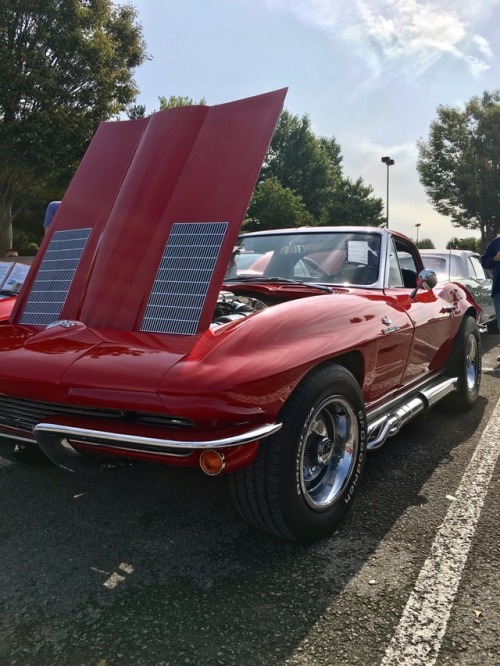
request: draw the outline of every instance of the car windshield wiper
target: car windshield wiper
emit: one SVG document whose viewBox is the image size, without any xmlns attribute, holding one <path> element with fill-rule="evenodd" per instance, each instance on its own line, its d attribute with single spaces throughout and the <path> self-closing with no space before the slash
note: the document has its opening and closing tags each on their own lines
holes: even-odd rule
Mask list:
<svg viewBox="0 0 500 666">
<path fill-rule="evenodd" d="M 292 284 L 309 287 L 332 293 L 333 288 L 319 283 L 311 282 L 306 282 L 299 280 L 292 279 L 273 276 L 264 276 L 242 275 L 223 279 L 225 283 L 230 282 L 264 282 L 283 283 Z"/>
</svg>

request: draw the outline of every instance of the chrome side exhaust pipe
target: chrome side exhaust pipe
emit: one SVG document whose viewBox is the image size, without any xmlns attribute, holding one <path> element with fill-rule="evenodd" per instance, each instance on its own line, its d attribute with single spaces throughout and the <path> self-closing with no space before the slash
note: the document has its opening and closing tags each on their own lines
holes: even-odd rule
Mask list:
<svg viewBox="0 0 500 666">
<path fill-rule="evenodd" d="M 432 406 L 450 393 L 456 390 L 458 378 L 447 378 L 439 382 L 421 390 L 416 396 L 411 397 L 408 401 L 398 405 L 392 410 L 378 418 L 368 425 L 368 439 L 367 450 L 373 450 L 380 448 L 385 442 L 387 438 L 396 435 L 404 425 L 420 413 L 426 411 Z"/>
</svg>

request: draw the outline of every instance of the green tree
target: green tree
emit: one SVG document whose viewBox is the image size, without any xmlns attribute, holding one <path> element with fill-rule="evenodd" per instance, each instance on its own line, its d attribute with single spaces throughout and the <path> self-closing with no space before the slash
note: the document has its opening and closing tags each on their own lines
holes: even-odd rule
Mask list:
<svg viewBox="0 0 500 666">
<path fill-rule="evenodd" d="M 159 103 L 159 107 L 158 111 L 164 110 L 172 108 L 196 105 L 206 105 L 206 101 L 203 97 L 198 103 L 191 98 L 186 96 L 177 96 L 171 95 L 170 97 L 160 96 L 158 97 Z M 126 112 L 129 119 L 133 119 L 144 118 L 152 114 L 148 114 L 146 110 L 146 106 L 141 104 L 133 104 L 128 107 Z"/>
<path fill-rule="evenodd" d="M 371 187 L 365 186 L 360 178 L 353 182 L 342 175 L 342 158 L 340 146 L 334 138 L 317 137 L 312 130 L 308 116 L 298 117 L 285 110 L 281 115 L 261 172 L 259 178 L 259 182 L 264 182 L 268 179 L 274 179 L 300 199 L 312 222 L 317 225 L 365 224 L 378 226 L 384 222 L 382 215 L 383 204 L 381 199 L 373 199 Z"/>
<path fill-rule="evenodd" d="M 430 238 L 424 238 L 420 240 L 416 244 L 419 249 L 435 249 L 435 246 L 433 242 Z"/>
<path fill-rule="evenodd" d="M 159 109 L 162 110 L 179 107 L 189 106 L 196 105 L 206 105 L 206 101 L 204 97 L 200 101 L 196 102 L 191 98 L 186 96 L 173 96 L 173 95 L 168 98 L 161 96 L 158 98 L 160 103 Z"/>
<path fill-rule="evenodd" d="M 383 216 L 383 199 L 373 197 L 373 188 L 364 184 L 362 178 L 358 178 L 355 182 L 348 178 L 342 178 L 331 191 L 329 200 L 326 207 L 328 224 L 335 225 L 361 225 L 378 226 L 386 222 Z"/>
<path fill-rule="evenodd" d="M 483 251 L 482 247 L 481 240 L 475 237 L 469 237 L 460 239 L 457 237 L 452 237 L 446 245 L 446 249 L 453 249 L 468 250 L 482 253 L 481 252 Z"/>
<path fill-rule="evenodd" d="M 138 119 L 146 117 L 146 106 L 141 104 L 133 104 L 128 107 L 126 111 L 128 118 L 132 120 Z"/>
<path fill-rule="evenodd" d="M 244 232 L 281 228 L 296 227 L 305 225 L 314 227 L 314 219 L 306 209 L 301 197 L 293 193 L 291 189 L 284 187 L 276 177 L 271 177 L 259 183 L 256 188 L 247 212 L 243 227 Z"/>
<path fill-rule="evenodd" d="M 431 123 L 428 141 L 421 140 L 417 143 L 419 154 L 417 169 L 422 183 L 430 201 L 438 212 L 450 216 L 454 226 L 473 230 L 479 230 L 483 243 L 500 232 L 500 90 L 492 92 L 484 92 L 481 98 L 473 96 L 462 110 L 456 107 L 438 106 L 438 118 Z"/>
<path fill-rule="evenodd" d="M 332 186 L 340 179 L 341 172 L 340 161 L 341 161 L 339 148 L 335 159 L 331 157 L 335 152 L 333 140 L 323 144 L 312 132 L 309 119 L 306 115 L 301 118 L 284 110 L 281 115 L 268 152 L 261 174 L 261 180 L 272 177 L 277 178 L 284 187 L 301 196 L 305 206 L 318 223 L 325 222 L 326 206 L 328 202 Z"/>
<path fill-rule="evenodd" d="M 138 93 L 133 77 L 133 70 L 147 58 L 141 27 L 136 21 L 136 10 L 130 5 L 114 6 L 110 0 L 0 0 L 0 252 L 12 244 L 12 220 L 39 198 L 42 191 L 53 189 L 62 193 L 99 123 L 116 115 L 128 107 Z"/>
</svg>

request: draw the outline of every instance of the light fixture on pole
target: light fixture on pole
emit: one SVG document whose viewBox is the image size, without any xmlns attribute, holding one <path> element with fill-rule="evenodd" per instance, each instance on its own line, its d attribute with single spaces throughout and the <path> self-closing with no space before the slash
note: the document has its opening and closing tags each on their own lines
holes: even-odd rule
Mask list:
<svg viewBox="0 0 500 666">
<path fill-rule="evenodd" d="M 387 165 L 387 182 L 386 205 L 386 228 L 389 228 L 389 167 L 395 164 L 395 161 L 388 156 L 381 157 L 382 162 Z"/>
<path fill-rule="evenodd" d="M 417 223 L 415 224 L 416 230 L 416 242 L 418 245 L 419 237 L 419 229 L 421 225 L 421 223 Z"/>
</svg>

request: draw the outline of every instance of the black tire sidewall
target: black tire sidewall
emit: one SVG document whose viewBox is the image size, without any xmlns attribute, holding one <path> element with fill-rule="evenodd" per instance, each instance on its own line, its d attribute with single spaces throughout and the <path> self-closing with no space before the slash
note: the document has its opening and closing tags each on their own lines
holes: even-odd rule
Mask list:
<svg viewBox="0 0 500 666">
<path fill-rule="evenodd" d="M 343 519 L 352 505 L 361 480 L 366 454 L 366 416 L 363 399 L 358 385 L 351 373 L 339 366 L 332 366 L 313 376 L 308 384 L 303 384 L 299 395 L 293 406 L 300 405 L 292 414 L 284 414 L 284 424 L 281 436 L 286 438 L 288 445 L 284 460 L 280 491 L 284 516 L 286 521 L 296 538 L 303 541 L 310 541 L 329 536 Z M 356 416 L 359 437 L 357 450 L 354 457 L 349 479 L 334 504 L 323 510 L 315 509 L 309 505 L 303 494 L 301 482 L 302 459 L 308 428 L 318 405 L 327 397 L 337 395 L 348 401 L 352 406 Z"/>
<path fill-rule="evenodd" d="M 460 408 L 468 410 L 475 404 L 479 395 L 481 378 L 482 365 L 481 354 L 481 339 L 479 330 L 476 322 L 474 318 L 470 316 L 466 316 L 457 334 L 455 341 L 449 368 L 449 374 L 458 378 L 457 389 L 457 393 L 451 396 L 454 404 Z M 476 368 L 476 377 L 473 389 L 469 389 L 467 381 L 467 366 L 466 361 L 467 347 L 471 334 L 475 338 L 477 347 Z"/>
</svg>

